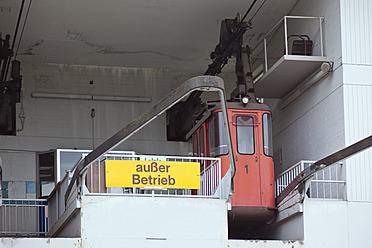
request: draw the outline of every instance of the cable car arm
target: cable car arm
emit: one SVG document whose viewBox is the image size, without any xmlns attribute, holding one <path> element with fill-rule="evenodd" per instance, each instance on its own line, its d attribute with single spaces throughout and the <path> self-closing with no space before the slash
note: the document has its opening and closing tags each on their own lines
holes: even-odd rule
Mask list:
<svg viewBox="0 0 372 248">
<path fill-rule="evenodd" d="M 153 120 L 179 102 L 183 98 L 192 92 L 203 91 L 218 91 L 223 108 L 224 120 L 229 149 L 230 159 L 230 168 L 233 173 L 235 170 L 235 163 L 234 163 L 232 146 L 228 122 L 225 96 L 224 83 L 221 78 L 214 76 L 199 76 L 188 80 L 173 91 L 165 98 L 159 102 L 151 109 L 146 112 L 130 123 L 87 155 L 84 159 L 80 161 L 76 168 L 65 195 L 65 203 L 67 204 L 69 198 L 74 184 L 77 183 L 77 187 L 79 191 L 79 182 L 78 178 L 87 170 L 89 165 L 96 161 L 103 155 L 115 148 L 152 121 Z M 229 197 L 223 197 L 227 199 Z"/>
</svg>

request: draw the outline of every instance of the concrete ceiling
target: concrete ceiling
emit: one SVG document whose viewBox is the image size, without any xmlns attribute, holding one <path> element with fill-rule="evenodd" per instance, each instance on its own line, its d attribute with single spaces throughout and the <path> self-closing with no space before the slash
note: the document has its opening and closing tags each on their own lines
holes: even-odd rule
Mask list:
<svg viewBox="0 0 372 248">
<path fill-rule="evenodd" d="M 133 1 L 123 0 L 67 0 L 61 1 L 37 0 L 32 2 L 18 53 L 17 59 L 25 62 L 115 66 L 157 68 L 168 68 L 181 73 L 186 70 L 196 75 L 204 73 L 210 61 L 209 55 L 218 42 L 221 19 L 234 18 L 237 12 L 245 12 L 254 0 L 221 0 L 217 1 L 209 0 L 198 1 L 194 0 L 181 1 L 171 0 L 137 0 Z M 253 29 L 246 32 L 245 42 L 252 46 L 284 15 L 288 14 L 298 0 L 267 0 L 253 20 Z M 13 37 L 19 11 L 22 0 L 0 0 L 0 31 L 4 36 L 8 33 Z M 250 19 L 264 0 L 258 0 L 247 19 Z M 29 6 L 30 0 L 26 0 L 23 13 L 24 17 Z M 22 29 L 24 18 L 21 22 L 19 36 Z M 18 35 L 16 45 L 18 45 Z"/>
</svg>

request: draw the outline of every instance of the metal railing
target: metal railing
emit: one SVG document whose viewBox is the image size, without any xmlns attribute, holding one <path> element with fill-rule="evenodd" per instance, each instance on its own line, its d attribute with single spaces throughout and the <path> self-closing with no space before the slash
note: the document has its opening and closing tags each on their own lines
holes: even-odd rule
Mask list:
<svg viewBox="0 0 372 248">
<path fill-rule="evenodd" d="M 346 191 L 345 193 L 346 180 L 344 180 L 343 171 L 343 163 L 337 163 L 320 171 L 315 174 L 311 181 L 309 191 L 309 198 L 328 199 L 346 199 Z"/>
<path fill-rule="evenodd" d="M 312 198 L 329 199 L 345 199 L 345 189 L 346 181 L 342 178 L 344 178 L 342 170 L 342 163 L 337 163 L 317 172 L 311 180 L 309 189 L 308 193 L 308 197 Z M 276 191 L 276 196 L 278 196 L 302 171 L 314 163 L 316 161 L 305 161 L 305 160 L 297 163 L 291 167 L 286 170 L 276 177 L 275 183 Z"/>
<path fill-rule="evenodd" d="M 150 194 L 173 195 L 190 195 L 213 196 L 221 197 L 220 187 L 219 187 L 221 180 L 221 162 L 220 158 L 194 157 L 170 156 L 140 155 L 104 155 L 97 161 L 88 166 L 87 171 L 82 175 L 82 180 L 84 187 L 83 193 L 104 193 L 127 194 Z M 193 162 L 199 162 L 201 170 L 200 175 L 200 189 L 196 190 L 188 189 L 178 189 L 144 188 L 130 188 L 106 187 L 105 162 L 107 160 L 130 160 L 153 161 Z"/>
<path fill-rule="evenodd" d="M 316 161 L 308 161 L 302 160 L 291 167 L 284 171 L 276 177 L 275 184 L 276 192 L 276 196 L 278 196 L 293 180 L 296 177 L 307 167 L 314 163 Z"/>
<path fill-rule="evenodd" d="M 48 231 L 48 211 L 47 200 L 41 199 L 2 199 L 0 207 L 0 236 L 44 236 Z"/>
<path fill-rule="evenodd" d="M 252 50 L 252 57 L 258 57 L 263 55 L 263 73 L 265 73 L 269 70 L 268 59 L 269 61 L 268 52 L 268 43 L 274 42 L 268 37 L 274 37 L 274 35 L 277 31 L 279 27 L 284 26 L 284 54 L 281 55 L 289 55 L 289 49 L 288 38 L 290 37 L 288 34 L 288 19 L 292 19 L 315 20 L 319 20 L 319 35 L 320 51 L 319 55 L 324 57 L 323 36 L 323 29 L 322 24 L 324 20 L 324 17 L 318 17 L 298 16 L 284 16 L 264 37 Z M 257 67 L 253 68 L 256 69 Z"/>
</svg>

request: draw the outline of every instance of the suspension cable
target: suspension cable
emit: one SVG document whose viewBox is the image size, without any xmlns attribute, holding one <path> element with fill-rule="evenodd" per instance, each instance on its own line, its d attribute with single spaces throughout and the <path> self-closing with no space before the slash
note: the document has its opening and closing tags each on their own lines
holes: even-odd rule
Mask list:
<svg viewBox="0 0 372 248">
<path fill-rule="evenodd" d="M 244 15 L 242 19 L 242 23 L 243 22 L 253 7 L 257 1 L 258 0 L 254 0 L 252 4 L 251 4 L 249 8 Z"/>
<path fill-rule="evenodd" d="M 23 10 L 23 5 L 24 7 L 25 0 L 22 0 L 22 1 L 19 13 L 18 18 L 14 35 L 12 44 L 11 51 L 14 51 L 15 42 L 17 35 L 20 22 Z M 10 56 L 8 60 L 5 61 L 7 62 L 6 67 L 5 74 L 3 76 L 3 80 L 5 81 L 7 77 L 10 64 Z"/>
<path fill-rule="evenodd" d="M 264 0 L 260 6 L 257 10 L 253 15 L 249 21 L 251 22 L 254 18 L 256 15 L 260 10 L 266 2 L 266 0 Z"/>
<path fill-rule="evenodd" d="M 21 33 L 18 44 L 15 55 L 15 60 L 16 58 L 17 57 L 20 45 L 23 35 L 27 20 L 28 20 L 28 17 L 30 9 L 32 2 L 32 0 L 30 0 L 27 11 L 23 25 Z"/>
</svg>

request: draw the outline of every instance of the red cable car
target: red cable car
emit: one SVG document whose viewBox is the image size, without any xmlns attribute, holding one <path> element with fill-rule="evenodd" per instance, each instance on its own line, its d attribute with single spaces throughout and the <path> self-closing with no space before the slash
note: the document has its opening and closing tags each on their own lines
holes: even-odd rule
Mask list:
<svg viewBox="0 0 372 248">
<path fill-rule="evenodd" d="M 229 222 L 230 228 L 245 228 L 250 225 L 254 225 L 267 222 L 275 216 L 275 198 L 273 157 L 272 134 L 271 127 L 272 119 L 270 110 L 267 105 L 256 103 L 249 103 L 244 105 L 240 102 L 227 102 L 227 109 L 236 169 L 233 181 L 233 194 L 231 202 L 232 209 L 229 212 Z M 197 125 L 197 129 L 192 135 L 193 152 L 194 156 L 221 157 L 221 169 L 223 177 L 229 169 L 230 163 L 221 107 L 217 103 L 211 110 L 210 116 L 201 123 Z"/>
</svg>

